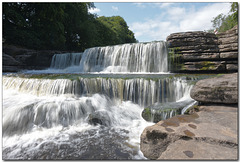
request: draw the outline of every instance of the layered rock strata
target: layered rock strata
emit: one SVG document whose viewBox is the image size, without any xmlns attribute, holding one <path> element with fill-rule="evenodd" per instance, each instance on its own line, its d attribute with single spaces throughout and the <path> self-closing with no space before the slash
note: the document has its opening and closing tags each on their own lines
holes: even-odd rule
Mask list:
<svg viewBox="0 0 240 162">
<path fill-rule="evenodd" d="M 236 25 L 233 29 L 220 33 L 216 35 L 212 33 L 208 33 L 200 31 L 192 32 L 173 33 L 167 37 L 167 41 L 169 46 L 169 51 L 170 57 L 172 64 L 171 68 L 173 72 L 204 72 L 208 71 L 221 72 L 233 72 L 238 70 L 238 28 Z"/>
</svg>

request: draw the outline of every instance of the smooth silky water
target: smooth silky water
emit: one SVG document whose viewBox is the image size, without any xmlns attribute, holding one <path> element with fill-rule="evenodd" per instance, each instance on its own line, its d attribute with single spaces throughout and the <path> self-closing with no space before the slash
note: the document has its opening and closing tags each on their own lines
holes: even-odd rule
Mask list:
<svg viewBox="0 0 240 162">
<path fill-rule="evenodd" d="M 194 82 L 198 77 L 194 75 L 188 76 L 171 74 L 168 71 L 167 47 L 165 42 L 154 42 L 150 43 L 145 43 L 127 44 L 115 46 L 90 48 L 81 53 L 74 53 L 54 55 L 52 61 L 50 68 L 45 70 L 39 70 L 23 71 L 17 74 L 3 74 L 3 160 L 16 160 L 67 159 L 145 159 L 139 148 L 140 140 L 140 135 L 145 127 L 154 124 L 144 120 L 141 116 L 142 111 L 146 106 L 158 103 L 176 102 L 186 100 L 192 100 L 191 104 L 194 103 L 189 94 Z M 170 117 L 175 113 L 171 113 Z"/>
</svg>

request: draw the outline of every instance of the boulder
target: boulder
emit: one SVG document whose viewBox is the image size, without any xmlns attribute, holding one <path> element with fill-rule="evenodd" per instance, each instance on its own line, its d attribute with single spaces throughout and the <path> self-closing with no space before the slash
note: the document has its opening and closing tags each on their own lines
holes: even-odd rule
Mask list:
<svg viewBox="0 0 240 162">
<path fill-rule="evenodd" d="M 232 73 L 234 74 L 228 74 L 217 77 L 201 80 L 197 82 L 191 91 L 190 96 L 194 99 L 203 103 L 212 103 L 231 104 L 237 104 L 238 102 L 238 82 L 237 73 Z"/>
<path fill-rule="evenodd" d="M 88 119 L 89 124 L 94 125 L 99 125 L 110 126 L 111 124 L 111 120 L 109 116 L 108 112 L 104 111 L 97 111 L 91 114 L 89 114 Z"/>
<path fill-rule="evenodd" d="M 156 124 L 152 126 L 146 127 L 141 135 L 140 148 L 145 157 L 149 159 L 166 160 L 237 160 L 238 156 L 238 117 L 237 113 L 238 111 L 237 107 L 223 106 L 199 106 L 199 112 L 196 112 L 190 115 L 180 115 L 161 121 Z"/>
</svg>

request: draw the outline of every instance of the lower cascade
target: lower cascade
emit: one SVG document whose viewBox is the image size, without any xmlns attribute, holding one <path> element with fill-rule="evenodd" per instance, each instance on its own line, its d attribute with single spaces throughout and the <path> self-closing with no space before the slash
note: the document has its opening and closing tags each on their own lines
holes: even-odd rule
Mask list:
<svg viewBox="0 0 240 162">
<path fill-rule="evenodd" d="M 86 50 L 82 53 L 74 53 L 54 55 L 52 59 L 52 63 L 50 68 L 42 71 L 26 71 L 19 74 L 3 74 L 3 122 L 2 126 L 3 134 L 3 159 L 8 160 L 35 160 L 50 159 L 54 160 L 81 159 L 92 159 L 96 160 L 101 159 L 146 159 L 143 155 L 139 148 L 140 140 L 140 135 L 145 127 L 153 124 L 156 119 L 154 115 L 156 111 L 160 111 L 161 120 L 183 113 L 196 102 L 189 95 L 194 82 L 200 78 L 200 76 L 193 75 L 179 75 L 161 72 L 168 72 L 168 64 L 166 42 L 155 42 L 151 43 L 146 43 L 128 44 L 115 46 L 91 48 Z M 147 116 L 148 120 L 142 115 L 142 111 L 147 111 L 146 108 L 152 108 Z M 166 105 L 171 106 L 170 111 L 167 111 Z M 128 72 L 121 74 L 116 74 L 112 72 Z M 107 74 L 97 73 L 99 72 L 108 72 Z"/>
</svg>

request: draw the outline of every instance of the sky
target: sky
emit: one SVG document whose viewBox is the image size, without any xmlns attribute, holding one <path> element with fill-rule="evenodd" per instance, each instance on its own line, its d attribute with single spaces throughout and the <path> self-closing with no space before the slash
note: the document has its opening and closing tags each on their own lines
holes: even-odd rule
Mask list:
<svg viewBox="0 0 240 162">
<path fill-rule="evenodd" d="M 97 14 L 97 16 L 120 16 L 124 18 L 128 25 L 130 30 L 134 32 L 136 39 L 140 42 L 146 42 L 166 40 L 167 36 L 172 33 L 192 31 L 202 31 L 206 30 L 213 29 L 211 20 L 218 15 L 222 13 L 225 15 L 229 14 L 231 4 L 228 2 L 225 3 L 221 2 L 217 3 L 205 2 L 192 3 L 188 2 L 184 2 L 180 3 L 176 2 L 155 3 L 144 3 L 122 2 L 99 2 L 94 4 L 96 8 L 89 10 L 90 14 L 91 13 Z"/>
</svg>

